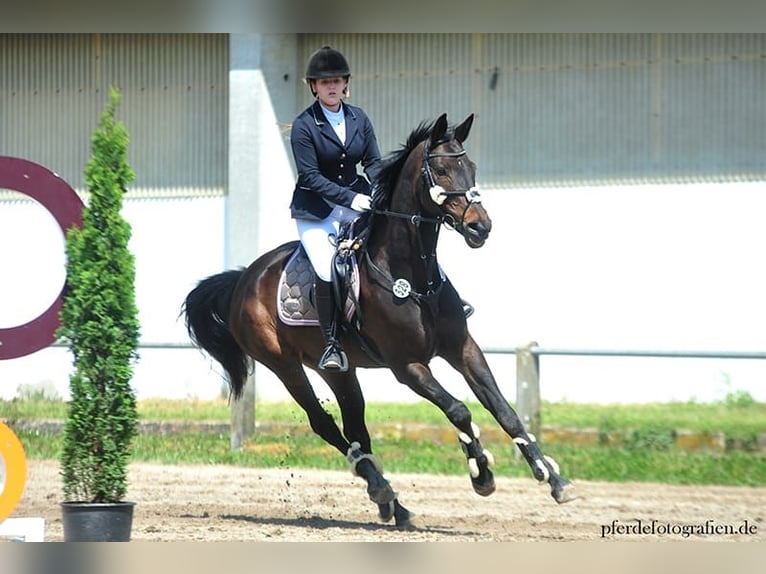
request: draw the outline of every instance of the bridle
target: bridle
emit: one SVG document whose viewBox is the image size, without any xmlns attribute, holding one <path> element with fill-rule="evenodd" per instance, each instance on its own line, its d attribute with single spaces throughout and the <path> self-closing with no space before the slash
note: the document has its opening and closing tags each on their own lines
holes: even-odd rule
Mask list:
<svg viewBox="0 0 766 574">
<path fill-rule="evenodd" d="M 466 190 L 446 190 L 436 183 L 429 162 L 432 158 L 457 158 L 466 155 L 466 151 L 432 153 L 424 143 L 423 159 L 421 171 L 429 190 L 431 198 L 437 205 L 442 205 L 448 197 L 466 196 L 467 204 L 458 222 L 451 214 L 440 215 L 432 217 L 425 217 L 420 214 L 409 214 L 396 212 L 388 210 L 372 209 L 372 213 L 409 220 L 414 225 L 419 226 L 422 222 L 440 225 L 445 224 L 448 228 L 457 231 L 463 228 L 468 211 L 475 203 L 481 203 L 481 194 L 476 186 Z"/>
<path fill-rule="evenodd" d="M 458 231 L 463 228 L 465 222 L 465 218 L 470 208 L 477 203 L 481 203 L 481 196 L 478 188 L 474 186 L 466 190 L 446 190 L 435 182 L 429 161 L 434 158 L 458 158 L 466 155 L 465 149 L 455 152 L 449 152 L 431 153 L 426 146 L 423 155 L 422 173 L 429 187 L 429 192 L 432 200 L 438 205 L 442 205 L 446 199 L 450 197 L 465 196 L 466 200 L 466 206 L 458 223 L 449 213 L 441 217 L 442 222 L 450 228 Z"/>
<path fill-rule="evenodd" d="M 417 234 L 420 260 L 422 260 L 426 271 L 427 283 L 425 292 L 421 293 L 411 290 L 409 284 L 405 281 L 408 286 L 397 295 L 397 286 L 401 280 L 396 280 L 374 263 L 365 249 L 365 254 L 368 264 L 379 274 L 386 278 L 389 283 L 394 287 L 394 293 L 401 298 L 409 296 L 419 301 L 433 302 L 440 291 L 445 279 L 437 268 L 436 255 L 436 246 L 438 242 L 439 233 L 442 223 L 450 229 L 460 232 L 464 225 L 466 216 L 470 208 L 475 204 L 481 202 L 481 196 L 476 186 L 466 190 L 446 190 L 436 183 L 429 163 L 432 158 L 457 158 L 466 155 L 466 151 L 431 153 L 425 142 L 421 172 L 430 193 L 431 199 L 438 205 L 442 205 L 448 197 L 465 196 L 467 202 L 459 221 L 449 214 L 434 216 L 424 216 L 420 213 L 412 214 L 397 212 L 385 209 L 372 209 L 371 213 L 379 215 L 407 220 L 419 229 L 421 224 L 425 223 L 434 225 L 433 243 L 428 250 L 423 243 L 421 232 Z M 439 280 L 435 281 L 437 275 Z"/>
</svg>

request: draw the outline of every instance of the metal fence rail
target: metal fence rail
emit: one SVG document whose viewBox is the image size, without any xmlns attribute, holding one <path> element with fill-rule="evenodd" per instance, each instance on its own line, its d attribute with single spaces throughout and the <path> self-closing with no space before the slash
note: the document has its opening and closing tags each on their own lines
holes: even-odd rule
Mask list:
<svg viewBox="0 0 766 574">
<path fill-rule="evenodd" d="M 612 349 L 588 349 L 544 347 L 535 345 L 529 347 L 529 352 L 537 356 L 546 355 L 628 357 L 684 358 L 740 359 L 766 359 L 766 351 L 731 351 L 679 350 L 660 350 Z M 485 354 L 501 354 L 516 353 L 519 349 L 513 349 L 499 347 L 482 349 Z"/>
<path fill-rule="evenodd" d="M 632 357 L 712 359 L 766 359 L 766 352 L 754 351 L 657 350 L 615 349 L 571 349 L 539 346 L 535 341 L 514 349 L 496 348 L 487 348 L 482 350 L 487 354 L 504 354 L 512 352 L 516 354 L 517 367 L 516 376 L 516 410 L 528 431 L 539 435 L 541 418 L 540 409 L 541 402 L 540 393 L 540 372 L 539 357 L 545 355 L 596 357 Z"/>
</svg>

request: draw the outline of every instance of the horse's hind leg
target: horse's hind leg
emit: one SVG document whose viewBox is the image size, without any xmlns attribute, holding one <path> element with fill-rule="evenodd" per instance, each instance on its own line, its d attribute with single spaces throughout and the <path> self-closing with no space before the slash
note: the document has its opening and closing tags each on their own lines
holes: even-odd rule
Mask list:
<svg viewBox="0 0 766 574">
<path fill-rule="evenodd" d="M 320 374 L 334 393 L 340 408 L 344 435 L 351 445 L 347 453 L 347 459 L 350 465 L 352 474 L 359 476 L 367 482 L 367 492 L 370 500 L 377 504 L 380 518 L 386 523 L 395 517 L 395 524 L 400 527 L 409 526 L 413 515 L 399 503 L 397 495 L 392 488 L 388 480 L 384 478 L 382 467 L 372 452 L 371 441 L 365 420 L 365 402 L 354 369 L 344 373 L 335 373 L 321 372 Z"/>
<path fill-rule="evenodd" d="M 362 477 L 368 484 L 367 491 L 369 498 L 377 505 L 380 519 L 384 522 L 389 522 L 393 517 L 397 527 L 411 526 L 411 521 L 414 516 L 411 512 L 401 505 L 398 499 L 398 495 L 391 487 L 389 482 L 383 476 L 383 471 L 376 457 L 363 451 L 358 442 L 353 442 L 347 457 L 353 475 Z"/>
<path fill-rule="evenodd" d="M 295 360 L 283 360 L 277 363 L 268 363 L 260 359 L 265 364 L 279 377 L 287 390 L 296 402 L 307 414 L 311 429 L 326 442 L 334 447 L 343 454 L 347 453 L 350 445 L 341 432 L 332 416 L 321 405 L 300 362 L 296 356 Z"/>
</svg>

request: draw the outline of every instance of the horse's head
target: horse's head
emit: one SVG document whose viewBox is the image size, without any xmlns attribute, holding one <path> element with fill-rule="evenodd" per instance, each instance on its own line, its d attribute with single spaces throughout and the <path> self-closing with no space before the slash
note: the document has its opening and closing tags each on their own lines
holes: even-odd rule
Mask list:
<svg viewBox="0 0 766 574">
<path fill-rule="evenodd" d="M 443 113 L 434 123 L 429 137 L 423 142 L 422 153 L 422 173 L 425 180 L 425 186 L 418 186 L 421 190 L 420 203 L 423 213 L 440 218 L 448 225 L 460 233 L 471 248 L 483 247 L 493 225 L 482 203 L 475 181 L 476 166 L 468 156 L 463 145 L 469 134 L 474 118 L 473 113 L 452 131 L 448 130 L 447 115 Z"/>
</svg>

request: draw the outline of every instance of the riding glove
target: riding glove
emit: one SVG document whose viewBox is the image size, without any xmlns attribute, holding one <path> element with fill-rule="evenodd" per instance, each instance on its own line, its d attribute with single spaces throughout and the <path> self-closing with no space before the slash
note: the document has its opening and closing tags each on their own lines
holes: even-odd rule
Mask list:
<svg viewBox="0 0 766 574">
<path fill-rule="evenodd" d="M 359 212 L 368 211 L 371 209 L 371 197 L 364 194 L 358 193 L 353 199 L 351 205 L 352 209 Z"/>
</svg>

